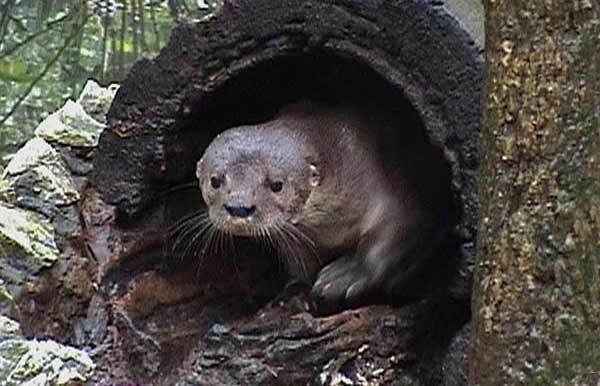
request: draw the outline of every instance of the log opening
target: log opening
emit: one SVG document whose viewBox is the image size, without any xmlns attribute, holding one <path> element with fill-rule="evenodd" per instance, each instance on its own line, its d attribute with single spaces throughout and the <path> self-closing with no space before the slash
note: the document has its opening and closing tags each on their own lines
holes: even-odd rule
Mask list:
<svg viewBox="0 0 600 386">
<path fill-rule="evenodd" d="M 176 154 L 169 155 L 167 159 L 176 161 L 181 180 L 175 181 L 175 185 L 196 186 L 195 166 L 210 141 L 219 133 L 231 127 L 260 123 L 270 120 L 274 114 L 287 104 L 301 100 L 310 100 L 317 103 L 333 104 L 351 109 L 363 109 L 374 121 L 384 119 L 391 123 L 391 130 L 384 133 L 372 132 L 366 133 L 375 139 L 385 162 L 401 162 L 402 158 L 398 152 L 404 141 L 425 149 L 421 160 L 427 165 L 411 165 L 412 180 L 418 180 L 417 173 L 427 173 L 439 182 L 434 191 L 424 193 L 434 195 L 443 192 L 451 196 L 451 167 L 439 143 L 435 145 L 436 138 L 431 138 L 419 111 L 408 99 L 401 88 L 389 82 L 366 63 L 317 50 L 313 50 L 302 54 L 286 55 L 261 62 L 229 78 L 218 87 L 197 100 L 191 99 L 185 103 L 191 108 L 186 113 L 186 119 L 178 125 L 181 134 L 171 139 L 179 142 L 166 147 L 178 150 Z M 411 282 L 412 291 L 402 288 L 403 300 L 446 291 L 458 252 L 459 239 L 454 233 L 445 245 Z M 175 224 L 188 214 L 204 207 L 197 187 L 163 201 L 167 224 Z M 454 200 L 448 199 L 448 217 L 440 220 L 456 226 L 460 215 L 461 202 L 456 202 L 456 195 Z M 167 250 L 172 254 L 199 258 L 190 248 L 173 248 L 173 244 L 184 245 L 178 237 L 167 240 Z M 242 258 L 257 262 L 265 253 L 263 249 L 250 248 Z M 200 259 L 204 262 L 221 262 L 226 256 L 207 255 Z M 267 257 L 275 268 L 281 268 L 274 254 L 267 252 Z M 278 273 L 272 273 L 268 277 L 276 277 Z"/>
<path fill-rule="evenodd" d="M 122 289 L 105 300 L 132 322 L 117 326 L 121 336 L 132 334 L 155 339 L 159 359 L 144 355 L 149 366 L 169 362 L 169 343 L 184 361 L 181 371 L 199 380 L 188 384 L 306 384 L 318 378 L 315 369 L 324 369 L 331 358 L 349 356 L 333 367 L 373 360 L 394 374 L 440 378 L 445 371 L 441 362 L 449 352 L 460 373 L 461 353 L 454 358 L 448 342 L 469 317 L 470 273 L 478 215 L 476 182 L 481 68 L 480 48 L 447 8 L 437 1 L 279 0 L 229 0 L 215 16 L 199 22 L 179 25 L 157 58 L 139 61 L 119 90 L 108 116 L 108 128 L 102 135 L 94 163 L 94 185 L 107 203 L 115 206 L 117 219 L 110 229 L 114 240 L 146 239 L 152 226 L 163 232 L 168 225 L 201 205 L 199 190 L 163 194 L 176 186 L 195 181 L 194 167 L 208 143 L 219 132 L 231 126 L 265 121 L 284 105 L 300 98 L 348 102 L 396 116 L 399 125 L 431 142 L 444 168 L 456 213 L 456 231 L 444 266 L 436 265 L 427 271 L 436 274 L 427 281 L 438 285 L 441 297 L 397 309 L 387 307 L 361 309 L 329 318 L 315 318 L 304 313 L 301 302 L 253 312 L 282 287 L 263 274 L 275 265 L 246 258 L 246 266 L 227 267 L 235 271 L 251 271 L 249 283 L 266 283 L 264 297 L 251 307 L 242 304 L 245 287 L 212 298 L 197 288 L 197 276 L 189 261 L 174 259 L 170 248 L 143 250 L 133 259 L 115 253 L 117 262 L 103 277 L 105 287 Z M 384 341 L 392 350 L 384 355 L 374 350 L 356 357 L 356 350 L 364 344 L 377 348 L 379 325 L 385 330 L 385 314 L 394 319 L 394 337 Z M 436 336 L 417 344 L 416 351 L 435 359 L 414 358 L 402 364 L 388 361 L 388 354 L 416 352 L 408 342 L 424 331 Z M 278 336 L 297 336 L 304 342 L 301 349 L 290 348 L 305 360 L 292 367 L 285 359 L 288 347 L 280 348 Z M 328 333 L 334 348 L 330 357 L 309 349 L 323 338 L 322 326 L 333 325 Z M 231 275 L 214 272 L 205 275 L 226 291 L 239 284 Z M 256 364 L 258 369 L 276 369 L 279 383 L 270 370 L 248 374 L 235 367 L 246 360 Z M 216 366 L 210 356 L 213 348 L 223 360 Z M 158 373 L 145 369 L 140 379 L 150 379 Z M 255 358 L 255 351 L 270 353 L 263 358 Z M 259 255 L 261 251 L 248 250 L 247 256 Z M 247 334 L 257 339 L 248 341 Z"/>
</svg>

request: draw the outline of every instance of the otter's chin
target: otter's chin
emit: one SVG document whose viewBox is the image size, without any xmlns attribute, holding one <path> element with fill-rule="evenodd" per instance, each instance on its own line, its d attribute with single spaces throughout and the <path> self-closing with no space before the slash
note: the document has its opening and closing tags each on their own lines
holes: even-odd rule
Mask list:
<svg viewBox="0 0 600 386">
<path fill-rule="evenodd" d="M 255 223 L 249 221 L 246 219 L 229 219 L 226 221 L 219 223 L 219 229 L 224 232 L 235 236 L 244 237 L 252 237 L 259 233 L 259 230 Z"/>
</svg>

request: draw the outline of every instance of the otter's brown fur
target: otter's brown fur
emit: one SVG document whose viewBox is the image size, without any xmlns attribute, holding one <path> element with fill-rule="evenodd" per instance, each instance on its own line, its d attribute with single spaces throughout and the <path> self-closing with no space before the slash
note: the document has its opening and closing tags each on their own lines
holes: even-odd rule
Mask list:
<svg viewBox="0 0 600 386">
<path fill-rule="evenodd" d="M 450 197 L 448 171 L 440 156 L 421 134 L 402 135 L 402 127 L 396 128 L 381 116 L 362 114 L 355 109 L 334 108 L 308 103 L 287 106 L 274 120 L 255 125 L 237 127 L 224 131 L 211 142 L 197 166 L 197 175 L 212 224 L 221 231 L 235 235 L 265 238 L 279 250 L 291 278 L 314 283 L 312 292 L 328 300 L 353 300 L 373 289 L 391 289 L 413 274 L 437 248 L 448 232 Z M 391 153 L 383 138 L 399 135 Z"/>
</svg>

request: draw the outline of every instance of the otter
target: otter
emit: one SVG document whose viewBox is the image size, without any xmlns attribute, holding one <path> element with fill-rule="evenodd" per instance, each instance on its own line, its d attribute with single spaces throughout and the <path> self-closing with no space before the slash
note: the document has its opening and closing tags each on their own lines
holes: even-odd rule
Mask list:
<svg viewBox="0 0 600 386">
<path fill-rule="evenodd" d="M 235 236 L 261 239 L 272 245 L 280 255 L 290 279 L 311 284 L 312 293 L 318 297 L 332 302 L 343 301 L 352 302 L 375 290 L 391 291 L 413 276 L 437 250 L 448 233 L 451 215 L 449 171 L 438 149 L 429 144 L 425 134 L 411 128 L 405 130 L 379 115 L 361 113 L 359 109 L 328 106 L 304 101 L 287 106 L 271 120 L 263 123 L 231 128 L 217 135 L 205 150 L 196 167 L 196 173 L 211 225 L 221 232 Z M 400 136 L 397 143 L 390 144 L 389 134 Z"/>
</svg>

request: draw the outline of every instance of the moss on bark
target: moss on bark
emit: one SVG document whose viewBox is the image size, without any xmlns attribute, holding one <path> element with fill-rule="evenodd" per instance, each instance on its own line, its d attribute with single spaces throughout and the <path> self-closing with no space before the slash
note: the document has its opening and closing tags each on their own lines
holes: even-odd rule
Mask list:
<svg viewBox="0 0 600 386">
<path fill-rule="evenodd" d="M 486 5 L 486 69 L 483 111 L 480 187 L 482 206 L 473 306 L 475 324 L 471 352 L 470 385 L 499 385 L 596 384 L 600 379 L 600 126 L 599 118 L 600 88 L 600 3 L 586 0 L 567 2 L 548 0 L 487 0 Z"/>
</svg>

